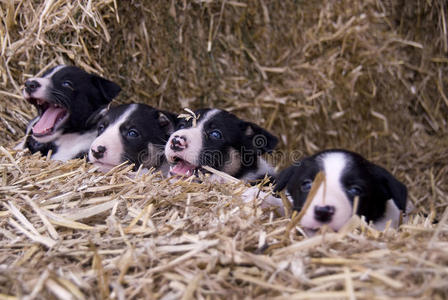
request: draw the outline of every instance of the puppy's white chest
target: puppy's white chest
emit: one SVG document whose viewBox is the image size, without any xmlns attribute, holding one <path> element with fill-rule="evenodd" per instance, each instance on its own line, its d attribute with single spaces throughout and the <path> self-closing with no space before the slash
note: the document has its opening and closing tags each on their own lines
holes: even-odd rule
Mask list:
<svg viewBox="0 0 448 300">
<path fill-rule="evenodd" d="M 86 152 L 87 153 L 93 141 L 96 137 L 96 131 L 90 131 L 83 134 L 74 133 L 62 135 L 55 143 L 57 147 L 56 153 L 52 155 L 52 159 L 56 160 L 65 161 L 71 159 L 77 155 L 82 152 Z"/>
</svg>

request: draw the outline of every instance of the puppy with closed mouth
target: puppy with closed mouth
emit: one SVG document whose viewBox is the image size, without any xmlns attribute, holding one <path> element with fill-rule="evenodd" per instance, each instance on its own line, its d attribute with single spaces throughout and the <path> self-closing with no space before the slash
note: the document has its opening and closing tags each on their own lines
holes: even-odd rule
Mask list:
<svg viewBox="0 0 448 300">
<path fill-rule="evenodd" d="M 32 153 L 40 152 L 45 156 L 52 149 L 52 159 L 64 161 L 83 156 L 88 152 L 90 145 L 96 136 L 96 125 L 90 121 L 92 116 L 102 107 L 108 104 L 120 92 L 121 88 L 113 82 L 99 76 L 90 74 L 75 66 L 60 65 L 46 71 L 42 76 L 28 79 L 25 83 L 23 95 L 26 100 L 36 107 L 38 114 L 28 125 L 25 140 L 15 148 L 22 149 L 28 148 Z"/>
<path fill-rule="evenodd" d="M 172 133 L 165 147 L 165 156 L 171 165 L 170 174 L 174 176 L 190 176 L 197 173 L 202 167 L 207 166 L 226 173 L 241 180 L 250 181 L 261 179 L 266 175 L 274 175 L 273 168 L 260 156 L 274 149 L 278 141 L 276 137 L 264 129 L 253 123 L 242 120 L 227 111 L 218 109 L 201 109 L 194 112 L 194 117 L 181 119 L 177 126 L 177 131 Z M 220 178 L 213 174 L 210 179 L 220 181 Z"/>
<path fill-rule="evenodd" d="M 176 115 L 171 113 L 159 110 L 144 104 L 125 104 L 108 109 L 104 109 L 99 115 L 99 119 L 97 127 L 97 137 L 93 142 L 90 148 L 88 160 L 105 172 L 118 165 L 126 161 L 134 164 L 135 170 L 141 165 L 146 168 L 154 168 L 161 171 L 165 175 L 167 174 L 169 167 L 164 156 L 164 148 L 166 142 L 173 131 L 177 120 Z"/>
<path fill-rule="evenodd" d="M 329 149 L 305 158 L 280 173 L 276 181 L 275 191 L 280 191 L 286 189 L 286 194 L 293 205 L 294 210 L 300 211 L 303 207 L 318 173 L 323 172 L 324 180 L 315 188 L 316 192 L 300 222 L 301 226 L 311 233 L 326 225 L 336 231 L 343 227 L 353 214 L 355 197 L 359 199 L 356 214 L 364 216 L 367 222 L 373 222 L 373 226 L 382 231 L 390 219 L 392 227 L 399 226 L 400 212 L 406 212 L 407 204 L 407 189 L 405 185 L 396 179 L 393 175 L 383 168 L 370 162 L 357 153 L 339 149 Z"/>
</svg>

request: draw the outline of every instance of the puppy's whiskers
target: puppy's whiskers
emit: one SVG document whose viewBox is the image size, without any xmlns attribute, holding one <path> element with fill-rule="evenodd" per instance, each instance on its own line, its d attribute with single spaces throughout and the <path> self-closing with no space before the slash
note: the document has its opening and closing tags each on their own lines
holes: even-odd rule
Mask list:
<svg viewBox="0 0 448 300">
<path fill-rule="evenodd" d="M 70 100 L 66 95 L 61 92 L 57 90 L 52 90 L 51 93 L 54 97 L 56 101 L 57 102 L 66 108 L 70 107 L 69 106 L 68 104 Z"/>
</svg>

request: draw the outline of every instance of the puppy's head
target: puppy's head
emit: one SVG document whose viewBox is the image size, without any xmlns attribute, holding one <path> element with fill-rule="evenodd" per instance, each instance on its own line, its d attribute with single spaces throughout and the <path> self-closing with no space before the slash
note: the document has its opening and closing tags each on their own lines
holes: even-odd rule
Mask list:
<svg viewBox="0 0 448 300">
<path fill-rule="evenodd" d="M 203 166 L 208 166 L 227 173 L 238 178 L 257 168 L 258 158 L 263 153 L 272 151 L 277 143 L 277 138 L 262 128 L 252 123 L 241 120 L 234 115 L 226 111 L 215 109 L 203 109 L 195 112 L 197 118 L 188 120 L 182 119 L 177 126 L 177 130 L 170 137 L 165 147 L 165 152 L 168 162 L 172 165 L 171 172 L 174 175 L 188 176 L 192 174 Z"/>
<path fill-rule="evenodd" d="M 90 74 L 74 66 L 68 66 L 60 65 L 45 72 L 42 77 L 31 78 L 26 81 L 23 93 L 24 98 L 36 107 L 38 111 L 38 119 L 32 128 L 32 135 L 38 142 L 43 143 L 50 142 L 54 140 L 64 132 L 77 132 L 85 130 L 87 125 L 86 121 L 92 114 L 102 106 L 107 104 L 120 92 L 120 88 L 117 84 L 98 76 Z"/>
<path fill-rule="evenodd" d="M 173 114 L 166 112 L 160 111 L 144 104 L 125 104 L 109 109 L 105 109 L 99 112 L 99 120 L 97 124 L 98 136 L 91 145 L 89 153 L 89 160 L 96 165 L 103 171 L 107 171 L 119 164 L 126 161 L 134 163 L 136 168 L 142 165 L 148 168 L 155 167 L 159 167 L 164 160 L 164 146 L 167 140 L 174 129 L 176 118 Z"/>
<path fill-rule="evenodd" d="M 377 221 L 386 215 L 386 204 L 391 198 L 398 209 L 405 211 L 407 194 L 407 188 L 386 170 L 366 160 L 358 154 L 343 150 L 327 150 L 306 158 L 281 172 L 277 180 L 276 191 L 286 189 L 288 196 L 292 198 L 294 210 L 301 210 L 307 198 L 317 174 L 323 172 L 325 179 L 318 187 L 310 205 L 301 220 L 301 226 L 311 230 L 316 230 L 326 224 L 334 230 L 339 230 L 352 216 L 355 196 L 359 198 L 357 214 L 365 217 L 367 221 Z"/>
</svg>

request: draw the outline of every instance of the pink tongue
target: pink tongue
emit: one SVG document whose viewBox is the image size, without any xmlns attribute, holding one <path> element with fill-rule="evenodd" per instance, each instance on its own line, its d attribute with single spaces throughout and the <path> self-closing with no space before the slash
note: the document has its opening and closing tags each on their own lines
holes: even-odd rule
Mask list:
<svg viewBox="0 0 448 300">
<path fill-rule="evenodd" d="M 38 122 L 33 126 L 33 133 L 36 134 L 45 134 L 51 131 L 52 129 L 55 125 L 57 121 L 59 116 L 63 116 L 63 114 L 67 111 L 63 108 L 53 106 L 49 106 L 45 111 Z"/>
<path fill-rule="evenodd" d="M 197 167 L 185 161 L 179 161 L 177 164 L 172 167 L 171 172 L 180 175 L 189 176 L 193 175 L 194 169 Z"/>
</svg>

